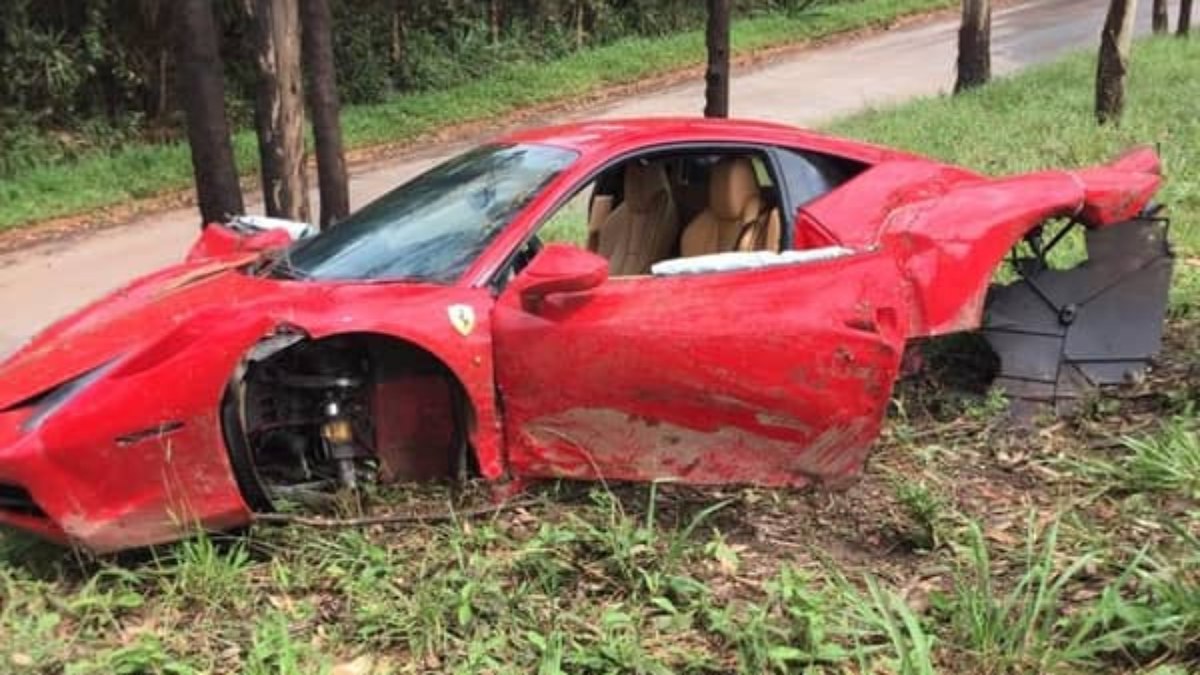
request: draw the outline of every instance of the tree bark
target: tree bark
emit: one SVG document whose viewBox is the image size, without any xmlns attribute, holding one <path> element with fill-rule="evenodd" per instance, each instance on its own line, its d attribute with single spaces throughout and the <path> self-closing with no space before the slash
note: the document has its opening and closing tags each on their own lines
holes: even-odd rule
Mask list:
<svg viewBox="0 0 1200 675">
<path fill-rule="evenodd" d="M 261 164 L 263 196 L 267 215 L 306 222 L 310 221 L 304 161 L 303 104 L 300 59 L 301 30 L 297 3 L 293 0 L 252 0 L 250 6 L 254 21 L 259 76 L 255 114 Z"/>
<path fill-rule="evenodd" d="M 1167 0 L 1153 0 L 1152 11 L 1152 29 L 1154 34 L 1163 34 L 1169 32 L 1169 26 L 1168 5 Z"/>
<path fill-rule="evenodd" d="M 1098 123 L 1119 122 L 1124 106 L 1124 86 L 1129 64 L 1137 0 L 1111 0 L 1107 18 L 1102 32 L 1097 73 L 1095 110 Z"/>
<path fill-rule="evenodd" d="M 490 0 L 488 15 L 490 38 L 493 45 L 499 44 L 500 39 L 500 13 L 499 0 Z"/>
<path fill-rule="evenodd" d="M 230 216 L 243 213 L 244 207 L 231 142 L 225 107 L 223 67 L 218 51 L 218 38 L 210 0 L 181 0 L 175 7 L 174 28 L 178 56 L 180 99 L 184 111 L 202 227 L 211 222 L 223 222 Z"/>
<path fill-rule="evenodd" d="M 729 117 L 730 37 L 730 0 L 707 0 L 708 11 L 706 36 L 707 58 L 705 101 L 704 116 L 709 117 Z"/>
<path fill-rule="evenodd" d="M 1193 0 L 1181 0 L 1180 3 L 1179 15 L 1177 27 L 1177 35 L 1181 37 L 1186 37 L 1190 31 L 1190 23 L 1193 5 Z"/>
<path fill-rule="evenodd" d="M 301 0 L 304 64 L 308 72 L 308 95 L 315 143 L 320 201 L 320 227 L 325 227 L 345 218 L 349 212 L 349 195 L 346 168 L 340 124 L 340 105 L 337 90 L 332 38 L 332 20 L 328 0 Z"/>
<path fill-rule="evenodd" d="M 962 22 L 960 27 L 958 45 L 957 74 L 954 92 L 958 93 L 987 83 L 991 77 L 990 50 L 991 8 L 990 0 L 962 0 Z"/>
</svg>

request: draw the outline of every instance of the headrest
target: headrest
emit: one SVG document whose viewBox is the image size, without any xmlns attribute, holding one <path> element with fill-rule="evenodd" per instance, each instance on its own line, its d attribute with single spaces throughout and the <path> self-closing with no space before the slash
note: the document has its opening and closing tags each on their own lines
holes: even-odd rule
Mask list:
<svg viewBox="0 0 1200 675">
<path fill-rule="evenodd" d="M 709 207 L 717 217 L 723 220 L 741 219 L 748 206 L 756 202 L 760 195 L 754 170 L 750 159 L 743 157 L 724 158 L 716 164 L 711 171 L 709 182 Z"/>
<path fill-rule="evenodd" d="M 669 184 L 666 172 L 662 164 L 657 162 L 651 162 L 644 165 L 635 161 L 626 164 L 624 172 L 624 203 L 627 209 L 636 212 L 643 212 L 656 208 L 660 195 L 665 194 L 669 195 Z"/>
</svg>

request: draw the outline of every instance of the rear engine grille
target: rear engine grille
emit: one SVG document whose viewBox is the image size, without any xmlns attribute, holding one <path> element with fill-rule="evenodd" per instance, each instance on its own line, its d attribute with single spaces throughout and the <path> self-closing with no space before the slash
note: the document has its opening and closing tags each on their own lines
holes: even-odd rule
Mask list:
<svg viewBox="0 0 1200 675">
<path fill-rule="evenodd" d="M 36 504 L 27 490 L 18 486 L 5 484 L 0 484 L 0 510 L 27 516 L 40 517 L 45 517 L 45 513 Z"/>
</svg>

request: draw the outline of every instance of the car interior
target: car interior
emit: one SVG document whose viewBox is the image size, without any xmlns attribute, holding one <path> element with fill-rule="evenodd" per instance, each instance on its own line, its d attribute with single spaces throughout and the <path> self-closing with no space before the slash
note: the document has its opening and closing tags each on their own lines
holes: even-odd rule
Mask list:
<svg viewBox="0 0 1200 675">
<path fill-rule="evenodd" d="M 630 160 L 608 171 L 595 182 L 588 219 L 588 248 L 609 259 L 611 276 L 649 275 L 653 263 L 676 257 L 687 257 L 731 251 L 779 251 L 781 244 L 781 219 L 778 194 L 764 159 L 750 155 L 724 155 L 706 154 Z"/>
<path fill-rule="evenodd" d="M 664 261 L 733 252 L 781 252 L 787 243 L 785 228 L 792 226 L 791 249 L 816 249 L 837 243 L 821 227 L 802 219 L 789 224 L 775 171 L 764 151 L 742 150 L 694 150 L 649 154 L 629 159 L 606 169 L 557 210 L 541 227 L 539 234 L 514 265 L 514 273 L 533 256 L 543 241 L 573 243 L 609 259 L 611 278 L 651 275 L 653 266 Z M 792 200 L 800 204 L 819 197 L 853 177 L 866 167 L 839 158 L 780 149 L 780 163 L 785 169 Z"/>
</svg>

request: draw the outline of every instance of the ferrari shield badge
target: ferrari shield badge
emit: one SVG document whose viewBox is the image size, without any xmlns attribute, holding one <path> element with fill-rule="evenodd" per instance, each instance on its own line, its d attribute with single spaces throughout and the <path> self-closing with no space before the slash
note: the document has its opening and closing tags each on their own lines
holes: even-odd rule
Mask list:
<svg viewBox="0 0 1200 675">
<path fill-rule="evenodd" d="M 471 334 L 475 325 L 475 313 L 471 306 L 463 304 L 454 304 L 447 308 L 449 320 L 455 330 L 465 337 Z"/>
</svg>

